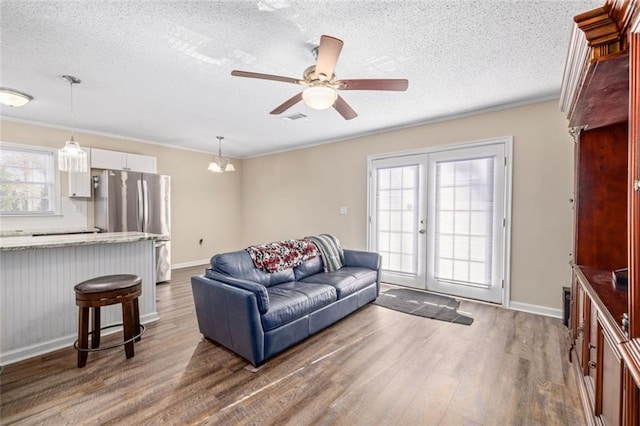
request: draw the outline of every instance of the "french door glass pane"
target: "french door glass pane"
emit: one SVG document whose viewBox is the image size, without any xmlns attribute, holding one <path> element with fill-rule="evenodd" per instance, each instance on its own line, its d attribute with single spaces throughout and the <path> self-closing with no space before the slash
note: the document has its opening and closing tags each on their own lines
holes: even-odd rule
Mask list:
<svg viewBox="0 0 640 426">
<path fill-rule="evenodd" d="M 376 224 L 377 248 L 382 257 L 382 269 L 393 272 L 416 275 L 418 270 L 416 225 L 418 221 L 419 173 L 419 164 L 398 167 L 380 168 L 376 169 L 376 186 L 377 190 L 376 215 Z"/>
<path fill-rule="evenodd" d="M 493 229 L 494 157 L 457 161 L 444 161 L 436 163 L 435 202 L 435 279 L 485 287 L 492 286 L 492 241 Z"/>
</svg>

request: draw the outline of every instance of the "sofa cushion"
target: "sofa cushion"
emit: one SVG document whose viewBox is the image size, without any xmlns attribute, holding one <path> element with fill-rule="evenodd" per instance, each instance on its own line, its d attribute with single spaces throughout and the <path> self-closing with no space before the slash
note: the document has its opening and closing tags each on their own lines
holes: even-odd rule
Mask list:
<svg viewBox="0 0 640 426">
<path fill-rule="evenodd" d="M 262 317 L 263 330 L 267 331 L 275 328 L 299 318 L 336 301 L 337 299 L 336 289 L 328 285 L 312 284 L 293 281 L 272 286 L 267 288 L 267 292 L 269 296 L 269 310 Z"/>
<path fill-rule="evenodd" d="M 338 299 L 341 299 L 360 290 L 377 281 L 377 271 L 366 268 L 358 267 L 344 267 L 339 270 L 331 272 L 325 272 L 312 275 L 301 280 L 300 282 L 326 284 L 335 287 Z"/>
<path fill-rule="evenodd" d="M 301 264 L 294 268 L 295 280 L 299 281 L 311 275 L 323 272 L 324 270 L 324 266 L 320 256 L 315 257 Z"/>
<path fill-rule="evenodd" d="M 296 278 L 292 269 L 287 269 L 279 272 L 271 273 L 256 268 L 249 254 L 246 250 L 239 250 L 239 251 L 217 254 L 211 258 L 211 269 L 216 272 L 233 277 L 255 282 L 268 287 L 274 285 L 286 282 L 292 281 Z"/>
</svg>

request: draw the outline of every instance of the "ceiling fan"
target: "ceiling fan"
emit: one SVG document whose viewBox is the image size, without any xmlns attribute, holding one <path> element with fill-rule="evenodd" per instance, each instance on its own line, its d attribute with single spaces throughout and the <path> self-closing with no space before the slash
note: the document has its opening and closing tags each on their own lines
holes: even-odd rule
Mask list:
<svg viewBox="0 0 640 426">
<path fill-rule="evenodd" d="M 332 106 L 347 120 L 354 119 L 358 115 L 337 92 L 337 90 L 372 90 L 395 91 L 405 91 L 408 86 L 408 79 L 356 79 L 338 80 L 333 72 L 343 46 L 343 40 L 322 34 L 317 51 L 316 64 L 308 67 L 303 74 L 303 79 L 297 79 L 288 77 L 266 74 L 235 70 L 231 71 L 232 76 L 271 80 L 302 85 L 308 88 L 290 98 L 269 113 L 274 114 L 280 114 L 302 100 L 309 106 L 316 109 L 325 109 Z"/>
</svg>

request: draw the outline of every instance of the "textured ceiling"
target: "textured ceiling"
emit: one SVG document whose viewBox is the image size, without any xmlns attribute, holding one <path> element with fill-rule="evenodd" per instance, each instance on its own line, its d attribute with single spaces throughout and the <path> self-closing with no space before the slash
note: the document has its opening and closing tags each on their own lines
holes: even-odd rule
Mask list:
<svg viewBox="0 0 640 426">
<path fill-rule="evenodd" d="M 515 0 L 445 1 L 328 1 L 269 0 L 255 1 L 58 1 L 3 0 L 0 4 L 1 46 L 0 85 L 31 94 L 35 100 L 21 108 L 1 107 L 1 116 L 50 125 L 70 127 L 69 85 L 59 77 L 65 73 L 80 78 L 82 83 L 74 88 L 75 126 L 80 129 L 209 152 L 217 151 L 216 135 L 224 135 L 223 151 L 227 156 L 246 157 L 356 136 L 510 104 L 547 99 L 558 95 L 574 15 L 602 5 L 605 1 L 519 1 Z M 338 78 L 407 78 L 410 86 L 406 92 L 341 91 L 341 95 L 360 116 L 347 122 L 334 110 L 314 111 L 301 102 L 279 117 L 268 113 L 303 87 L 280 82 L 231 77 L 231 70 L 236 69 L 301 78 L 305 67 L 316 63 L 311 51 L 323 33 L 345 41 L 335 72 Z M 282 116 L 304 112 L 308 118 L 289 122 Z"/>
</svg>

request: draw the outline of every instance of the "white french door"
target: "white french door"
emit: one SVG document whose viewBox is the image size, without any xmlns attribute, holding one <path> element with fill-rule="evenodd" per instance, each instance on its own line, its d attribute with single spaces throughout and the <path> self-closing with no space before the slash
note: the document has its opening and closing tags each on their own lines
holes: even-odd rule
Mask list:
<svg viewBox="0 0 640 426">
<path fill-rule="evenodd" d="M 497 303 L 501 303 L 504 263 L 505 189 L 505 156 L 503 143 L 486 146 L 450 150 L 434 153 L 429 155 L 428 202 L 429 219 L 428 228 L 428 267 L 426 288 L 434 291 Z"/>
<path fill-rule="evenodd" d="M 507 153 L 507 141 L 496 143 L 486 143 L 453 147 L 425 153 L 372 160 L 370 164 L 370 249 L 382 255 L 382 281 L 390 283 L 502 304 L 507 255 L 506 221 L 508 216 Z"/>
<path fill-rule="evenodd" d="M 427 156 L 423 154 L 375 160 L 371 163 L 371 212 L 371 244 L 382 256 L 382 281 L 418 288 L 425 288 L 426 271 L 424 262 L 426 243 L 426 196 L 425 198 Z"/>
</svg>

